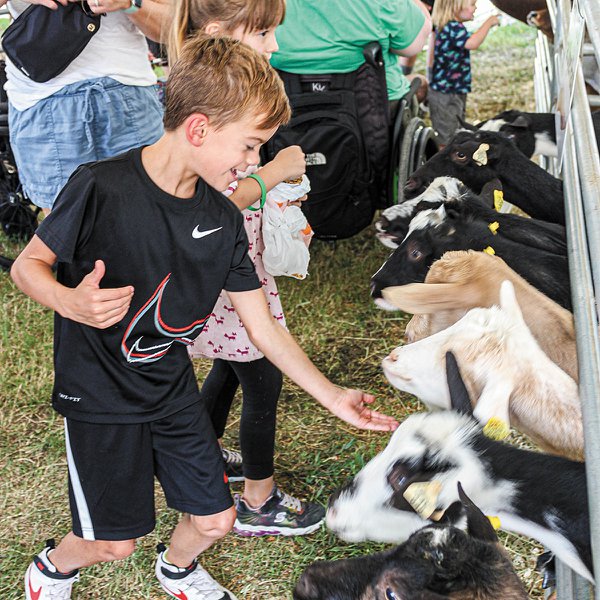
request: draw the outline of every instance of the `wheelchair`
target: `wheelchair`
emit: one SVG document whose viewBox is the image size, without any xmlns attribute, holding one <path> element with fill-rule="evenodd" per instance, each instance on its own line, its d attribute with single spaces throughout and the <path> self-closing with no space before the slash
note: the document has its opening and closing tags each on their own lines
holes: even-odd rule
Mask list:
<svg viewBox="0 0 600 600">
<path fill-rule="evenodd" d="M 389 146 L 389 158 L 387 170 L 387 202 L 385 207 L 400 203 L 404 200 L 403 189 L 408 178 L 412 172 L 422 165 L 438 151 L 437 137 L 433 129 L 427 125 L 419 115 L 419 106 L 416 96 L 420 84 L 419 80 L 413 80 L 408 93 L 400 99 L 392 117 Z M 384 69 L 381 47 L 377 42 L 372 42 L 363 49 L 363 55 L 367 63 L 378 69 Z M 388 98 L 382 98 L 383 103 Z"/>
<path fill-rule="evenodd" d="M 15 159 L 10 145 L 8 119 L 8 99 L 4 90 L 4 85 L 6 81 L 4 61 L 0 61 L 0 228 L 7 244 L 11 246 L 10 254 L 17 253 L 18 244 L 30 240 L 37 227 L 40 208 L 33 206 L 23 190 L 19 177 Z M 0 257 L 0 270 L 8 271 L 14 259 L 3 254 Z"/>
</svg>

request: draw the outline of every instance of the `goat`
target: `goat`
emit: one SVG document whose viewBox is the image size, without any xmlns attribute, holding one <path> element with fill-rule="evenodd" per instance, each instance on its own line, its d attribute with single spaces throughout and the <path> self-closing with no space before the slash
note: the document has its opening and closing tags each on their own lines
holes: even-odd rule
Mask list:
<svg viewBox="0 0 600 600">
<path fill-rule="evenodd" d="M 506 437 L 510 424 L 527 435 L 544 450 L 576 460 L 583 460 L 583 427 L 577 383 L 543 353 L 524 321 L 510 281 L 503 281 L 500 291 L 500 306 L 472 309 L 452 326 L 420 341 L 394 349 L 382 362 L 383 370 L 390 383 L 401 390 L 415 395 L 431 408 L 450 408 L 450 399 L 445 378 L 444 359 L 446 351 L 452 351 L 461 363 L 462 372 L 475 403 L 474 416 L 480 423 L 493 425 Z"/>
<path fill-rule="evenodd" d="M 371 295 L 379 307 L 396 309 L 382 299 L 382 289 L 388 287 L 423 282 L 432 263 L 448 251 L 469 249 L 492 252 L 499 256 L 529 283 L 565 308 L 571 309 L 571 299 L 567 257 L 527 246 L 526 242 L 519 243 L 491 230 L 489 224 L 468 214 L 462 216 L 460 203 L 447 203 L 439 208 L 420 211 L 411 221 L 408 234 L 371 279 Z"/>
<path fill-rule="evenodd" d="M 475 132 L 469 131 L 458 131 L 448 145 L 410 175 L 404 189 L 404 198 L 411 199 L 423 192 L 428 185 L 438 176 L 455 176 L 478 195 L 487 182 L 494 179 L 500 179 L 506 201 L 517 206 L 533 218 L 564 225 L 565 219 L 562 181 L 554 177 L 523 155 L 508 137 L 498 132 L 480 130 Z"/>
<path fill-rule="evenodd" d="M 457 322 L 470 308 L 487 307 L 498 304 L 501 281 L 507 280 L 512 282 L 525 321 L 532 334 L 546 355 L 572 378 L 578 382 L 578 371 L 573 317 L 571 313 L 531 286 L 500 258 L 483 252 L 467 251 L 454 251 L 446 253 L 438 260 L 433 263 L 427 274 L 425 282 L 384 289 L 383 296 L 387 303 L 414 315 L 406 326 L 405 337 L 410 344 L 443 330 Z"/>
<path fill-rule="evenodd" d="M 499 209 L 502 201 L 501 184 L 497 179 L 487 183 L 483 188 L 480 196 L 475 194 L 459 180 L 452 177 L 437 177 L 419 197 L 385 209 L 376 224 L 377 237 L 385 246 L 393 248 L 398 246 L 408 231 L 410 223 L 416 212 L 437 207 L 445 203 L 460 205 L 460 213 L 482 219 L 489 223 L 497 223 L 496 233 L 520 243 L 554 253 L 566 255 L 566 232 L 563 226 L 520 216 L 516 214 L 502 213 L 493 209 L 495 203 Z"/>
<path fill-rule="evenodd" d="M 464 512 L 467 520 L 467 532 L 450 525 L 435 524 L 426 526 L 414 533 L 401 545 L 390 550 L 351 559 L 315 562 L 304 570 L 294 589 L 294 600 L 381 600 L 385 599 L 436 600 L 448 599 L 459 600 L 526 600 L 528 596 L 500 544 L 491 523 L 467 496 L 458 483 L 459 501 L 448 511 L 456 514 Z"/>
<path fill-rule="evenodd" d="M 503 529 L 532 537 L 552 551 L 556 557 L 585 578 L 593 582 L 589 517 L 585 464 L 564 458 L 521 449 L 486 437 L 481 426 L 472 416 L 471 401 L 453 356 L 450 352 L 446 358 L 448 382 L 453 410 L 410 415 L 393 434 L 387 447 L 367 464 L 350 482 L 331 497 L 326 516 L 327 526 L 342 539 L 355 542 L 368 539 L 377 541 L 401 543 L 430 519 L 447 510 L 457 499 L 457 482 L 461 482 L 466 493 L 485 514 L 497 516 Z"/>
<path fill-rule="evenodd" d="M 545 35 L 549 38 L 550 43 L 554 43 L 554 33 L 548 9 L 533 10 L 527 14 L 527 24 L 540 30 Z"/>
<path fill-rule="evenodd" d="M 556 157 L 558 153 L 556 134 L 555 113 L 532 113 L 515 110 L 507 110 L 475 126 L 464 123 L 465 128 L 472 130 L 498 131 L 509 137 L 526 156 L 541 155 Z M 600 142 L 600 112 L 593 112 L 592 121 L 596 135 L 596 140 Z"/>
</svg>

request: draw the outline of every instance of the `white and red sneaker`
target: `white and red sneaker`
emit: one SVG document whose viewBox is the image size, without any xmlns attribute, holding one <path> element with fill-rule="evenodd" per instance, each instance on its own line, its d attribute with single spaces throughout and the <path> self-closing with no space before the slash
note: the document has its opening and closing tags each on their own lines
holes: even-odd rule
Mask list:
<svg viewBox="0 0 600 600">
<path fill-rule="evenodd" d="M 195 560 L 188 568 L 180 568 L 168 562 L 165 558 L 166 548 L 162 543 L 156 547 L 159 554 L 156 563 L 156 576 L 164 591 L 170 596 L 179 600 L 238 600 L 234 595 L 219 584 Z"/>
<path fill-rule="evenodd" d="M 43 551 L 34 557 L 33 561 L 29 566 L 25 575 L 25 591 L 27 600 L 69 600 L 71 596 L 72 585 L 79 579 L 79 572 L 75 571 L 65 574 L 59 572 L 49 559 L 48 555 L 50 551 L 54 549 L 54 540 L 48 540 Z"/>
</svg>

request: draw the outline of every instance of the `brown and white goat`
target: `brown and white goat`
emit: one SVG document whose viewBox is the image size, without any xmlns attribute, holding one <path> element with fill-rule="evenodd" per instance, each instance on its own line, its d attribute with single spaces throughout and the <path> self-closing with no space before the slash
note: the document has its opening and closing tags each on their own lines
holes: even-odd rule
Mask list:
<svg viewBox="0 0 600 600">
<path fill-rule="evenodd" d="M 405 337 L 410 344 L 445 329 L 460 319 L 471 308 L 491 306 L 498 303 L 501 282 L 505 280 L 511 281 L 526 324 L 543 351 L 548 357 L 577 382 L 578 375 L 575 334 L 572 314 L 532 286 L 506 264 L 501 258 L 481 252 L 469 251 L 450 251 L 432 264 L 424 283 L 416 283 L 388 288 L 383 291 L 384 300 L 413 315 L 406 328 Z"/>
<path fill-rule="evenodd" d="M 453 352 L 459 361 L 465 382 L 474 401 L 474 416 L 481 423 L 506 435 L 510 424 L 527 435 L 544 450 L 576 460 L 583 460 L 583 430 L 580 401 L 576 382 L 546 356 L 532 335 L 523 319 L 511 281 L 503 281 L 500 290 L 500 306 L 472 309 L 452 326 L 417 342 L 396 348 L 382 362 L 384 373 L 392 385 L 421 399 L 430 408 L 446 409 L 450 407 L 450 398 L 445 376 L 445 352 Z"/>
</svg>

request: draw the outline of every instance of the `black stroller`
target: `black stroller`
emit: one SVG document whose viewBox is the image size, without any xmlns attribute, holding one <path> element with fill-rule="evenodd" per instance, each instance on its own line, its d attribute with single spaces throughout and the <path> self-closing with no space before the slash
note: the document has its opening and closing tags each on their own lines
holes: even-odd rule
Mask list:
<svg viewBox="0 0 600 600">
<path fill-rule="evenodd" d="M 41 209 L 33 206 L 23 191 L 9 139 L 8 114 L 8 99 L 4 90 L 6 79 L 4 61 L 0 61 L 0 227 L 4 238 L 2 246 L 4 249 L 6 240 L 11 247 L 19 242 L 28 241 L 33 235 L 38 223 L 38 216 Z M 0 270 L 8 271 L 14 259 L 5 255 L 4 250 L 0 257 Z"/>
</svg>

